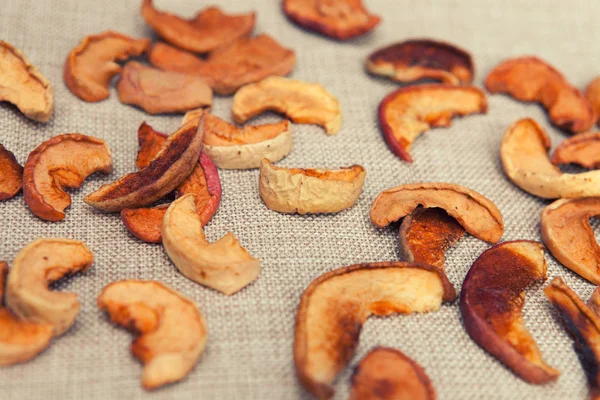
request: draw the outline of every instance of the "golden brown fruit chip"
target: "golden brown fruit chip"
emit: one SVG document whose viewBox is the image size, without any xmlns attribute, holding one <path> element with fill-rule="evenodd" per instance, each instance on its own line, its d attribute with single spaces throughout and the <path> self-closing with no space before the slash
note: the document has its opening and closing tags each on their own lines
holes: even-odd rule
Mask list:
<svg viewBox="0 0 600 400">
<path fill-rule="evenodd" d="M 167 384 L 179 381 L 186 377 L 198 361 L 206 345 L 208 333 L 204 318 L 195 303 L 180 293 L 156 281 L 140 281 L 131 280 L 114 282 L 105 287 L 99 296 L 97 302 L 99 309 L 107 311 L 113 322 L 133 331 L 138 335 L 131 345 L 131 353 L 144 364 L 141 380 L 143 388 L 151 390 Z"/>
<path fill-rule="evenodd" d="M 436 394 L 429 378 L 422 367 L 412 359 L 396 349 L 381 347 L 377 347 L 369 352 L 360 362 L 354 371 L 351 379 L 352 387 L 349 400 L 436 400 Z"/>
<path fill-rule="evenodd" d="M 297 376 L 305 387 L 318 398 L 327 398 L 333 396 L 333 389 L 330 385 L 338 374 L 349 362 L 357 345 L 362 326 L 370 315 L 387 316 L 395 313 L 408 314 L 415 312 L 426 312 L 438 310 L 443 301 L 453 301 L 457 294 L 442 270 L 423 264 L 400 262 L 375 263 L 359 264 L 335 270 L 320 276 L 311 283 L 303 293 L 296 317 L 294 348 L 294 358 Z"/>
<path fill-rule="evenodd" d="M 585 168 L 592 169 L 596 169 L 600 168 L 600 132 L 592 132 L 588 133 L 584 133 L 573 136 L 563 141 L 556 149 L 552 157 L 552 163 L 556 165 L 573 163 L 571 164 L 577 164 Z"/>
<path fill-rule="evenodd" d="M 382 228 L 410 214 L 419 206 L 426 208 L 442 208 L 464 228 L 470 234 L 482 240 L 496 244 L 502 237 L 504 230 L 502 215 L 494 203 L 479 193 L 459 185 L 446 183 L 416 183 L 403 185 L 381 192 L 374 201 L 370 211 L 371 222 L 377 227 Z"/>
<path fill-rule="evenodd" d="M 549 118 L 553 124 L 561 129 L 574 133 L 578 133 L 591 129 L 596 121 L 596 115 L 591 105 L 580 91 L 567 82 L 563 75 L 546 62 L 536 57 L 525 56 L 506 60 L 494 68 L 487 77 L 485 81 L 486 88 L 492 93 L 505 93 L 520 101 L 541 103 L 548 112 Z"/>
<path fill-rule="evenodd" d="M 319 84 L 315 84 L 279 77 L 269 77 L 257 83 L 248 84 L 236 92 L 233 101 L 232 112 L 234 121 L 240 124 L 266 111 L 274 111 L 284 114 L 294 122 L 301 124 L 315 124 L 323 126 L 327 134 L 332 135 L 339 131 L 341 124 L 341 111 L 339 101 Z"/>
<path fill-rule="evenodd" d="M 283 0 L 283 11 L 289 19 L 302 27 L 316 32 L 329 37 L 341 40 L 346 40 L 367 33 L 376 27 L 380 21 L 380 17 L 370 14 L 363 5 L 361 0 Z"/>
<path fill-rule="evenodd" d="M 241 37 L 249 35 L 253 30 L 256 18 L 254 12 L 236 15 L 225 15 L 217 6 L 207 7 L 193 18 L 188 20 L 172 14 L 159 11 L 154 8 L 152 0 L 142 0 L 141 12 L 146 23 L 168 42 L 180 48 L 197 53 L 205 53 L 232 42 Z"/>
<path fill-rule="evenodd" d="M 12 198 L 21 191 L 23 182 L 23 167 L 18 162 L 13 153 L 0 144 L 0 201 Z"/>
<path fill-rule="evenodd" d="M 591 105 L 597 117 L 600 117 L 600 77 L 596 77 L 595 79 L 591 81 L 589 85 L 587 86 L 585 94 L 587 99 Z"/>
<path fill-rule="evenodd" d="M 65 83 L 72 93 L 81 99 L 91 103 L 103 100 L 109 97 L 109 85 L 113 77 L 121 72 L 122 68 L 116 61 L 124 61 L 131 57 L 139 56 L 147 50 L 150 44 L 150 39 L 135 39 L 116 32 L 108 31 L 102 33 L 85 37 L 69 54 L 65 62 L 63 76 Z"/>
<path fill-rule="evenodd" d="M 386 96 L 381 102 L 378 109 L 379 123 L 388 148 L 396 155 L 404 161 L 413 162 L 412 158 L 409 152 L 412 144 L 419 135 L 432 127 L 449 127 L 453 117 L 487 112 L 487 102 L 484 92 L 475 87 L 459 87 L 441 84 L 432 84 L 430 85 L 410 86 L 399 89 Z"/>
<path fill-rule="evenodd" d="M 529 286 L 546 280 L 546 264 L 543 247 L 540 243 L 531 241 L 511 241 L 497 245 L 483 252 L 473 264 L 464 281 L 461 293 L 460 308 L 465 328 L 472 340 L 504 364 L 523 380 L 533 384 L 542 384 L 558 379 L 559 372 L 545 363 L 533 338 L 524 325 L 522 311 L 525 301 L 524 290 Z"/>
<path fill-rule="evenodd" d="M 55 136 L 39 145 L 35 150 L 31 152 L 25 164 L 23 178 L 24 184 L 23 188 L 25 201 L 33 214 L 44 220 L 53 221 L 58 221 L 65 218 L 65 209 L 71 205 L 71 196 L 62 189 L 64 188 L 78 188 L 88 176 L 96 172 L 101 172 L 107 174 L 112 171 L 112 160 L 109 148 L 103 140 L 92 137 L 75 133 Z"/>
<path fill-rule="evenodd" d="M 47 122 L 50 118 L 53 112 L 54 100 L 54 90 L 52 85 L 41 73 L 38 68 L 30 64 L 27 58 L 17 49 L 4 41 L 0 40 L 0 101 L 6 101 L 15 105 L 26 117 L 36 121 Z"/>
<path fill-rule="evenodd" d="M 437 80 L 450 85 L 471 84 L 474 74 L 474 66 L 470 53 L 451 44 L 428 39 L 413 39 L 387 46 L 372 53 L 367 59 L 366 68 L 372 74 L 384 76 L 399 82 L 413 82 L 426 79 L 431 80 Z"/>
</svg>

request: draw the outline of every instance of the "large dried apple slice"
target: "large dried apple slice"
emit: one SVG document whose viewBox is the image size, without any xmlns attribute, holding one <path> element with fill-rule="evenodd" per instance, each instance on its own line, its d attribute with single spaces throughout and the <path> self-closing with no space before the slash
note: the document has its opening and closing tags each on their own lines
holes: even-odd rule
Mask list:
<svg viewBox="0 0 600 400">
<path fill-rule="evenodd" d="M 497 245 L 483 252 L 473 264 L 463 283 L 460 301 L 460 308 L 465 328 L 472 340 L 503 363 L 517 375 L 531 384 L 542 384 L 558 379 L 559 372 L 545 363 L 533 338 L 524 324 L 522 312 L 525 301 L 524 290 L 533 283 L 546 281 L 546 262 L 544 258 L 544 248 L 540 243 L 531 241 L 513 241 Z"/>
<path fill-rule="evenodd" d="M 21 191 L 23 182 L 23 167 L 18 162 L 13 153 L 0 144 L 0 201 L 12 198 Z"/>
<path fill-rule="evenodd" d="M 456 116 L 463 116 L 476 113 L 485 113 L 487 109 L 487 103 L 485 95 L 480 89 L 473 87 L 458 87 L 451 85 L 434 84 L 430 85 L 412 86 L 399 89 L 385 97 L 379 105 L 378 113 L 379 123 L 385 140 L 391 151 L 404 161 L 412 162 L 412 158 L 409 152 L 411 145 L 418 136 L 432 127 L 445 127 L 450 126 L 452 118 Z"/>
<path fill-rule="evenodd" d="M 591 132 L 576 135 L 563 141 L 556 149 L 552 157 L 552 163 L 556 165 L 563 164 L 577 164 L 585 168 L 594 169 L 600 168 L 600 132 Z"/>
</svg>

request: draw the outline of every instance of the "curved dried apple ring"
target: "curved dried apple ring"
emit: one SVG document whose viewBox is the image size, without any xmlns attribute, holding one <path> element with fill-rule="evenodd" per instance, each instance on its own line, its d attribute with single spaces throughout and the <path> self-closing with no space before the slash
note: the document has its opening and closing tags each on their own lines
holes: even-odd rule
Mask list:
<svg viewBox="0 0 600 400">
<path fill-rule="evenodd" d="M 17 49 L 6 42 L 0 40 L 0 101 L 6 101 L 15 105 L 26 117 L 39 122 L 47 122 L 50 118 L 53 112 L 54 102 L 54 90 L 52 85 L 35 66 L 31 65 L 27 58 Z"/>
<path fill-rule="evenodd" d="M 319 84 L 315 84 L 279 77 L 269 77 L 257 83 L 248 84 L 237 91 L 233 99 L 232 113 L 234 121 L 239 124 L 266 111 L 274 111 L 284 114 L 294 122 L 301 124 L 315 124 L 323 126 L 327 134 L 332 135 L 339 131 L 341 124 L 341 111 L 339 101 Z"/>
<path fill-rule="evenodd" d="M 18 162 L 13 153 L 0 144 L 0 201 L 6 200 L 12 198 L 21 191 L 23 182 L 23 167 Z"/>
<path fill-rule="evenodd" d="M 432 127 L 445 127 L 450 126 L 453 117 L 487 112 L 487 103 L 485 95 L 480 89 L 473 87 L 458 87 L 450 85 L 434 84 L 430 85 L 412 86 L 399 89 L 385 97 L 380 103 L 378 111 L 379 123 L 386 143 L 392 152 L 404 161 L 413 162 L 412 158 L 409 152 L 411 145 L 419 135 Z"/>
<path fill-rule="evenodd" d="M 600 75 L 590 82 L 586 88 L 585 95 L 587 99 L 591 105 L 597 117 L 600 118 Z"/>
<path fill-rule="evenodd" d="M 370 73 L 386 77 L 401 82 L 413 82 L 425 79 L 438 80 L 449 85 L 471 84 L 474 74 L 474 67 L 471 55 L 464 50 L 448 43 L 427 39 L 413 39 L 387 46 L 372 53 L 367 59 L 366 68 Z"/>
<path fill-rule="evenodd" d="M 387 316 L 395 313 L 408 314 L 415 312 L 428 312 L 440 309 L 442 301 L 453 301 L 457 294 L 442 270 L 423 264 L 400 262 L 375 263 L 359 264 L 335 270 L 320 276 L 311 283 L 303 293 L 296 317 L 294 348 L 294 358 L 297 376 L 306 389 L 319 398 L 330 398 L 334 392 L 330 384 L 350 360 L 358 343 L 359 335 L 363 324 L 370 315 Z"/>
<path fill-rule="evenodd" d="M 577 164 L 585 168 L 592 169 L 596 169 L 600 168 L 600 132 L 591 132 L 576 135 L 563 141 L 556 149 L 552 157 L 552 163 L 556 165 L 563 164 Z"/>
<path fill-rule="evenodd" d="M 147 50 L 150 44 L 150 39 L 135 39 L 117 32 L 107 31 L 102 33 L 85 37 L 69 54 L 64 65 L 63 77 L 66 85 L 74 95 L 87 102 L 98 102 L 109 97 L 109 85 L 113 77 L 121 72 L 122 67 L 114 61 L 124 61 L 133 56 L 139 56 Z"/>
</svg>

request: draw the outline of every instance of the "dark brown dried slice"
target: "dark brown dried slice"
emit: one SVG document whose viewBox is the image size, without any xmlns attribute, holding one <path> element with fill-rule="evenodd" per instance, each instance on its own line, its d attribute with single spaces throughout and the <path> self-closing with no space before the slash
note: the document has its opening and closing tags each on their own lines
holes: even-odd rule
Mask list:
<svg viewBox="0 0 600 400">
<path fill-rule="evenodd" d="M 600 168 L 600 132 L 591 132 L 579 134 L 565 140 L 558 146 L 553 155 L 552 159 L 552 163 L 556 165 L 565 164 L 577 164 L 585 168 L 594 169 Z"/>
<path fill-rule="evenodd" d="M 0 201 L 12 198 L 21 191 L 23 180 L 23 167 L 18 162 L 13 153 L 0 144 Z"/>
</svg>

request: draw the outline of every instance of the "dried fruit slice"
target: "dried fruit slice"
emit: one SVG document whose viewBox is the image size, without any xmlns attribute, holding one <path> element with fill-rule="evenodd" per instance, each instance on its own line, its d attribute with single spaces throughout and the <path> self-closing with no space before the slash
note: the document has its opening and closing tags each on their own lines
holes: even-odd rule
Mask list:
<svg viewBox="0 0 600 400">
<path fill-rule="evenodd" d="M 147 50 L 150 44 L 150 39 L 135 39 L 116 32 L 107 31 L 102 33 L 85 37 L 69 54 L 65 62 L 63 76 L 65 83 L 72 93 L 81 99 L 88 102 L 95 102 L 103 100 L 109 97 L 109 85 L 113 77 L 121 72 L 122 67 L 114 61 L 124 61 L 133 56 L 139 56 Z"/>
<path fill-rule="evenodd" d="M 169 136 L 155 130 L 145 122 L 143 122 L 138 129 L 138 143 L 139 147 L 137 155 L 136 163 L 137 169 L 143 169 L 150 165 L 151 161 L 156 157 Z M 185 122 L 181 125 L 184 125 L 188 122 Z"/>
<path fill-rule="evenodd" d="M 341 124 L 341 111 L 339 101 L 324 88 L 320 85 L 279 77 L 269 77 L 257 83 L 248 84 L 236 92 L 233 100 L 232 113 L 234 121 L 240 124 L 266 111 L 274 111 L 284 114 L 294 122 L 301 124 L 315 124 L 323 126 L 327 134 L 332 135 L 339 131 Z"/>
<path fill-rule="evenodd" d="M 23 188 L 25 201 L 33 214 L 44 220 L 53 221 L 63 220 L 65 216 L 64 210 L 71 205 L 71 197 L 62 188 L 78 188 L 88 176 L 96 172 L 101 172 L 107 174 L 112 171 L 112 160 L 109 148 L 103 140 L 80 134 L 62 134 L 54 137 L 40 144 L 29 156 L 25 165 L 23 177 L 24 184 Z"/>
<path fill-rule="evenodd" d="M 410 214 L 419 206 L 426 208 L 433 208 L 438 207 L 443 209 L 452 217 L 470 234 L 482 240 L 495 243 L 501 239 L 504 229 L 502 215 L 494 203 L 479 193 L 459 185 L 444 183 L 418 183 L 403 185 L 381 192 L 374 201 L 370 211 L 371 222 L 377 227 L 382 228 Z"/>
<path fill-rule="evenodd" d="M 163 204 L 152 208 L 136 208 L 132 209 L 128 208 L 122 210 L 120 214 L 122 221 L 129 232 L 142 241 L 150 243 L 162 243 L 162 224 L 164 215 L 170 204 Z"/>
<path fill-rule="evenodd" d="M 437 80 L 450 85 L 471 84 L 474 74 L 474 67 L 471 55 L 464 50 L 448 43 L 427 39 L 412 39 L 387 46 L 376 51 L 369 56 L 366 63 L 366 68 L 370 73 L 386 77 L 401 82 L 413 82 L 425 79 L 431 80 Z"/>
<path fill-rule="evenodd" d="M 380 21 L 380 17 L 370 14 L 363 5 L 361 0 L 283 0 L 283 10 L 289 19 L 302 27 L 316 32 L 326 36 L 341 40 L 346 40 L 367 33 L 376 27 Z"/>
<path fill-rule="evenodd" d="M 0 144 L 0 201 L 6 200 L 12 198 L 21 191 L 23 182 L 23 167 L 18 162 L 13 153 Z"/>
<path fill-rule="evenodd" d="M 253 30 L 256 18 L 254 12 L 236 15 L 226 15 L 217 7 L 207 7 L 193 18 L 188 20 L 172 14 L 159 11 L 154 8 L 152 0 L 143 0 L 141 8 L 142 15 L 147 24 L 159 34 L 162 38 L 176 46 L 189 51 L 200 53 L 205 53 L 232 42 L 241 37 L 249 35 Z"/>
<path fill-rule="evenodd" d="M 485 251 L 473 264 L 466 277 L 461 291 L 460 308 L 465 328 L 472 340 L 504 364 L 523 380 L 533 384 L 542 384 L 558 379 L 559 372 L 545 363 L 533 338 L 524 325 L 522 314 L 525 299 L 524 290 L 533 283 L 546 281 L 546 266 L 543 247 L 540 243 L 531 241 L 515 241 L 501 243 Z"/>
<path fill-rule="evenodd" d="M 320 276 L 311 283 L 303 293 L 296 317 L 294 348 L 294 358 L 297 376 L 308 391 L 320 398 L 330 398 L 333 394 L 333 389 L 330 384 L 351 359 L 358 342 L 360 332 L 363 324 L 370 315 L 386 316 L 396 313 L 407 314 L 415 312 L 427 312 L 439 309 L 442 301 L 453 301 L 456 297 L 456 293 L 442 270 L 423 264 L 400 262 L 359 264 L 335 270 Z"/>
<path fill-rule="evenodd" d="M 587 99 L 591 105 L 597 117 L 600 117 L 600 75 L 590 82 L 586 89 L 585 95 Z"/>
<path fill-rule="evenodd" d="M 355 165 L 337 170 L 289 168 L 276 167 L 267 160 L 263 160 L 260 171 L 259 186 L 259 193 L 268 208 L 283 213 L 335 213 L 351 207 L 355 204 L 362 190 L 366 174 L 366 170 L 361 166 Z"/>
<path fill-rule="evenodd" d="M 585 168 L 594 169 L 600 168 L 600 132 L 591 132 L 576 135 L 563 141 L 556 149 L 552 157 L 552 163 L 556 165 L 563 164 L 577 164 Z"/>
<path fill-rule="evenodd" d="M 143 387 L 150 390 L 181 380 L 186 377 L 198 361 L 205 348 L 208 334 L 204 318 L 195 303 L 180 293 L 156 281 L 140 281 L 130 280 L 115 282 L 105 287 L 99 296 L 97 302 L 99 309 L 107 311 L 113 322 L 133 331 L 138 335 L 131 345 L 131 353 L 144 364 L 141 380 Z"/>
<path fill-rule="evenodd" d="M 487 113 L 487 103 L 485 95 L 480 89 L 473 87 L 458 87 L 450 85 L 433 84 L 431 85 L 411 86 L 399 89 L 385 97 L 379 105 L 378 114 L 379 122 L 385 141 L 392 152 L 404 161 L 412 162 L 413 160 L 409 152 L 412 144 L 417 137 L 431 127 L 446 127 L 451 125 L 451 121 L 454 116 L 463 116 L 476 113 Z"/>
<path fill-rule="evenodd" d="M 35 66 L 31 65 L 27 58 L 18 49 L 0 39 L 0 101 L 7 101 L 15 105 L 26 117 L 36 121 L 47 122 L 50 118 L 53 112 L 54 100 L 54 90 L 52 85 Z"/>
<path fill-rule="evenodd" d="M 487 77 L 485 81 L 486 88 L 492 93 L 505 93 L 520 101 L 541 103 L 548 112 L 550 120 L 555 126 L 572 133 L 578 133 L 591 129 L 595 122 L 597 117 L 591 105 L 580 91 L 567 82 L 563 75 L 546 62 L 536 57 L 526 56 L 506 60 L 494 68 Z"/>
</svg>

